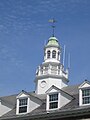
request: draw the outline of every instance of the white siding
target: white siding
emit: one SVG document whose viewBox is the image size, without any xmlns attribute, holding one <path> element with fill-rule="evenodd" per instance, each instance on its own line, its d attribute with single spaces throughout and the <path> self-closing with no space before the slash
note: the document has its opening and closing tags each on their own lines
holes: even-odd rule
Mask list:
<svg viewBox="0 0 90 120">
<path fill-rule="evenodd" d="M 62 79 L 52 78 L 48 78 L 39 80 L 38 81 L 36 92 L 38 94 L 45 94 L 46 91 L 53 85 L 60 89 L 67 86 L 67 82 L 66 84 Z M 46 86 L 42 88 L 41 86 L 41 82 L 44 81 L 46 82 Z"/>
<path fill-rule="evenodd" d="M 64 106 L 65 105 L 71 101 L 72 99 L 72 97 L 67 94 L 63 92 L 61 92 L 60 97 L 60 107 Z"/>
</svg>

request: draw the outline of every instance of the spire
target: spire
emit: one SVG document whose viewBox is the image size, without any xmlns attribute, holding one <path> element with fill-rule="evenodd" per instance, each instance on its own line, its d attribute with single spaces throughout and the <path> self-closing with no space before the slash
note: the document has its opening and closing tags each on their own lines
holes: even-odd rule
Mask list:
<svg viewBox="0 0 90 120">
<path fill-rule="evenodd" d="M 55 22 L 57 21 L 53 18 L 54 19 L 50 19 L 49 22 L 50 23 L 52 23 L 51 28 L 52 26 L 52 37 L 56 36 L 55 35 Z"/>
</svg>

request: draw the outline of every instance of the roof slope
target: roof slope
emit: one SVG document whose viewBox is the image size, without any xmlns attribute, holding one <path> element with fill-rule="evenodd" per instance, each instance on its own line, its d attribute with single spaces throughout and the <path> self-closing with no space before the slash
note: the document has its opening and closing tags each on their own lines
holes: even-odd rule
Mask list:
<svg viewBox="0 0 90 120">
<path fill-rule="evenodd" d="M 13 118 L 13 120 L 16 118 L 20 118 L 24 119 L 22 118 L 27 117 L 35 118 L 37 115 L 41 117 L 42 116 L 43 116 L 47 115 L 46 106 L 46 97 L 45 93 L 44 95 L 38 95 L 34 92 L 30 92 L 29 94 L 34 96 L 35 97 L 36 97 L 42 100 L 43 102 L 43 104 L 31 112 L 27 114 L 24 114 L 24 116 L 22 115 L 16 115 L 16 105 L 15 107 L 16 101 L 16 96 L 18 95 L 15 95 L 3 97 L 0 98 L 1 99 L 7 102 L 7 100 L 10 104 L 10 101 L 13 105 L 13 109 L 9 112 L 1 117 L 0 120 L 8 119 Z M 78 111 L 82 111 L 86 112 L 84 110 L 86 107 L 79 107 L 78 98 L 79 100 L 78 95 L 79 97 L 78 92 L 78 86 L 80 85 L 76 85 L 74 86 L 69 86 L 65 87 L 62 89 L 63 91 L 69 93 L 67 94 L 71 94 L 74 98 L 73 100 L 66 105 L 61 108 L 57 111 L 56 110 L 49 113 L 50 114 L 55 113 L 55 114 L 59 112 L 59 116 L 61 113 L 62 115 L 64 110 L 64 114 L 64 115 L 68 114 L 66 113 L 70 111 L 72 111 L 70 112 L 76 111 L 75 113 Z M 88 110 L 89 112 L 90 107 L 89 105 L 87 108 L 89 108 Z"/>
</svg>

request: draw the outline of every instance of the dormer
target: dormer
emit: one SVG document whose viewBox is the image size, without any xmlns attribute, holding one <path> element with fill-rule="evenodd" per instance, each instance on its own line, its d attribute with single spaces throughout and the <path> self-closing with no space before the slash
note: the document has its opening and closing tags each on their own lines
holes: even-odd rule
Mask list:
<svg viewBox="0 0 90 120">
<path fill-rule="evenodd" d="M 54 110 L 57 110 L 64 106 L 68 103 L 73 99 L 73 97 L 67 93 L 53 85 L 53 86 L 50 87 L 46 92 L 47 96 L 46 107 L 47 112 Z"/>
<path fill-rule="evenodd" d="M 30 102 L 30 95 L 26 92 L 22 90 L 22 92 L 15 98 L 17 98 L 17 102 L 16 107 L 17 105 L 16 110 L 16 114 L 28 113 L 30 111 L 29 108 L 30 104 L 29 106 Z"/>
<path fill-rule="evenodd" d="M 79 106 L 81 106 L 90 105 L 90 82 L 86 80 L 79 86 Z"/>
<path fill-rule="evenodd" d="M 17 99 L 16 106 L 16 114 L 20 115 L 29 113 L 30 112 L 38 107 L 42 104 L 42 101 L 36 97 L 35 97 L 32 95 L 28 93 L 23 90 L 22 90 L 16 98 Z"/>
</svg>

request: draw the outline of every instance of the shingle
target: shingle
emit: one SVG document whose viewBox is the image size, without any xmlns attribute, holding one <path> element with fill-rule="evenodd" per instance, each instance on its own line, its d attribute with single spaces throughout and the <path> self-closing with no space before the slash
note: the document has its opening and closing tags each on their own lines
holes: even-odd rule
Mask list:
<svg viewBox="0 0 90 120">
<path fill-rule="evenodd" d="M 78 89 L 79 85 L 71 85 L 73 86 L 68 86 L 61 89 L 69 94 L 73 95 L 78 94 Z"/>
<path fill-rule="evenodd" d="M 74 99 L 66 105 L 62 107 L 59 111 L 60 112 L 64 110 L 65 111 L 69 110 L 73 109 L 71 110 L 78 108 L 79 108 L 78 99 L 78 86 L 80 85 L 76 85 L 74 86 L 68 86 L 63 88 L 62 90 L 71 95 L 75 98 Z M 43 94 L 39 95 L 34 92 L 29 92 L 29 94 L 42 100 L 43 102 L 43 104 L 31 112 L 25 115 L 28 116 L 26 115 L 32 116 L 33 115 L 42 114 L 46 113 L 46 94 Z M 13 105 L 13 109 L 6 114 L 1 117 L 2 118 L 10 117 L 14 116 L 17 117 L 16 112 L 15 103 L 16 105 L 16 98 L 17 94 L 15 95 L 8 96 L 4 97 L 1 97 L 1 99 L 9 103 L 12 103 Z"/>
</svg>

